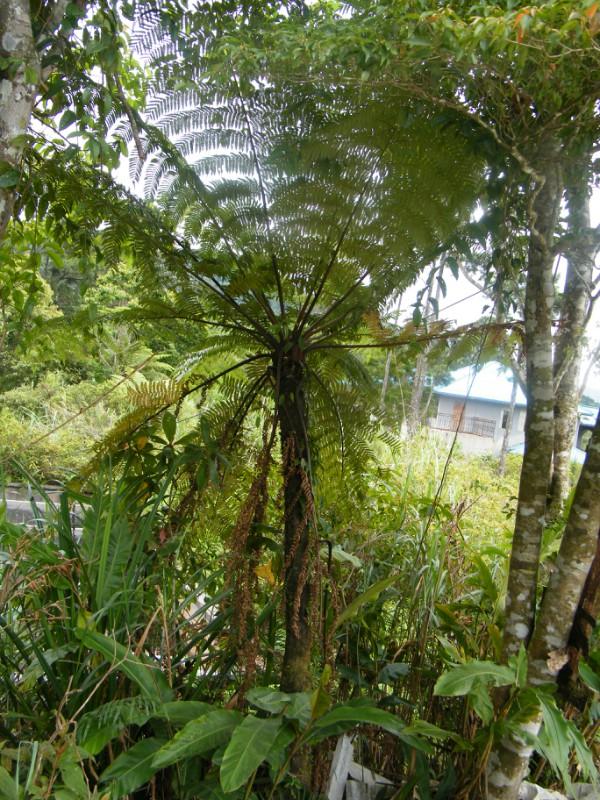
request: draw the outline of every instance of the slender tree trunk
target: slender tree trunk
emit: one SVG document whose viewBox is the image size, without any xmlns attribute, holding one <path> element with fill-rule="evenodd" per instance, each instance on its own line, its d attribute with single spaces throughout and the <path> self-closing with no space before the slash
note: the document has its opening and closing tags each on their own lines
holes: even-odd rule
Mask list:
<svg viewBox="0 0 600 800">
<path fill-rule="evenodd" d="M 576 490 L 554 571 L 544 597 L 528 653 L 529 658 L 528 679 L 533 686 L 555 682 L 557 674 L 567 660 L 566 646 L 584 587 L 596 554 L 600 521 L 600 417 L 599 413 Z M 533 747 L 519 737 L 512 737 L 497 747 L 490 759 L 488 771 L 489 799 L 494 800 L 516 800 L 519 787 L 526 773 Z M 541 724 L 541 712 L 522 725 L 524 732 L 536 736 Z"/>
<path fill-rule="evenodd" d="M 415 371 L 410 401 L 408 427 L 409 435 L 414 435 L 419 427 L 421 419 L 421 406 L 423 395 L 425 378 L 428 364 L 426 355 L 422 352 L 417 358 Z"/>
<path fill-rule="evenodd" d="M 32 31 L 29 0 L 0 0 L 0 55 L 16 64 L 14 69 L 5 69 L 0 71 L 0 161 L 16 172 L 13 183 L 9 179 L 0 191 L 0 238 L 2 238 L 13 212 L 16 185 L 20 159 L 23 149 L 23 142 L 18 138 L 27 132 L 39 82 L 40 66 Z"/>
<path fill-rule="evenodd" d="M 525 305 L 525 337 L 527 392 L 527 409 L 525 425 L 525 444 L 508 578 L 503 646 L 503 656 L 505 660 L 529 642 L 533 628 L 541 542 L 544 525 L 553 449 L 553 400 L 552 310 L 554 295 L 552 243 L 558 216 L 561 193 L 556 147 L 547 142 L 540 144 L 540 159 L 530 215 L 530 230 Z M 517 800 L 518 789 L 528 762 L 531 749 L 522 741 L 509 737 L 501 740 L 491 752 L 487 768 L 488 797 L 492 800 Z"/>
<path fill-rule="evenodd" d="M 575 705 L 577 701 L 574 690 L 578 675 L 578 667 L 581 656 L 587 657 L 589 650 L 589 645 L 592 634 L 595 627 L 600 605 L 600 530 L 599 528 L 596 544 L 596 552 L 584 586 L 569 636 L 567 651 L 569 661 L 558 675 L 558 680 L 563 696 Z"/>
<path fill-rule="evenodd" d="M 390 374 L 392 356 L 392 352 L 393 351 L 389 350 L 386 355 L 386 359 L 380 399 L 380 412 L 383 416 L 385 413 L 385 403 Z"/>
<path fill-rule="evenodd" d="M 428 366 L 427 353 L 430 347 L 425 347 L 424 351 L 417 357 L 415 373 L 411 395 L 408 422 L 408 429 L 409 435 L 414 435 L 419 428 L 422 422 L 422 404 L 425 386 L 425 382 Z M 434 320 L 438 318 L 439 301 L 441 294 L 441 281 L 438 279 L 435 295 L 435 300 L 432 302 L 432 283 L 429 287 L 425 304 L 425 309 L 426 315 L 432 307 L 433 309 Z M 432 278 L 432 282 L 436 277 L 441 278 L 443 271 L 442 265 Z"/>
<path fill-rule="evenodd" d="M 512 430 L 515 406 L 516 402 L 518 384 L 515 376 L 513 374 L 513 380 L 511 394 L 506 422 L 500 454 L 498 468 L 498 475 L 503 476 L 505 471 L 506 457 L 508 452 Z"/>
<path fill-rule="evenodd" d="M 541 186 L 537 185 L 532 214 L 525 305 L 527 388 L 528 401 L 525 428 L 525 445 L 507 587 L 503 651 L 505 657 L 518 652 L 521 644 L 528 642 L 533 626 L 541 539 L 545 521 L 546 504 L 553 449 L 553 408 L 554 402 L 552 336 L 552 307 L 554 298 L 552 241 L 557 221 L 561 192 L 555 148 L 547 145 L 544 162 L 539 167 L 544 180 Z"/>
<path fill-rule="evenodd" d="M 312 638 L 311 629 L 311 591 L 314 579 L 312 562 L 313 522 L 312 491 L 309 477 L 308 414 L 304 392 L 304 366 L 302 360 L 294 360 L 294 349 L 291 355 L 283 359 L 280 386 L 280 421 L 284 490 L 284 555 L 285 647 L 280 688 L 286 692 L 300 692 L 310 688 L 310 671 Z"/>
<path fill-rule="evenodd" d="M 586 154 L 585 160 L 576 162 L 566 184 L 566 195 L 569 213 L 569 233 L 572 243 L 568 251 L 568 265 L 561 311 L 559 335 L 556 347 L 554 372 L 556 389 L 554 413 L 555 417 L 553 468 L 550 490 L 549 514 L 554 517 L 559 516 L 570 489 L 570 456 L 576 431 L 579 396 L 579 375 L 581 364 L 586 320 L 591 294 L 596 243 L 590 227 L 589 192 L 588 188 L 590 157 Z"/>
</svg>

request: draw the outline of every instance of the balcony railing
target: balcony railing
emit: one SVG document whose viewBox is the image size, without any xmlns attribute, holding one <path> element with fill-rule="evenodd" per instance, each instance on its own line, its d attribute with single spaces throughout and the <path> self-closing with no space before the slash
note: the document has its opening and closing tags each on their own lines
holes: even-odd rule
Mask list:
<svg viewBox="0 0 600 800">
<path fill-rule="evenodd" d="M 463 416 L 462 418 L 458 415 L 450 413 L 438 413 L 437 417 L 431 420 L 431 427 L 438 429 L 450 431 L 455 431 L 485 437 L 494 437 L 496 429 L 496 421 L 473 416 Z"/>
</svg>

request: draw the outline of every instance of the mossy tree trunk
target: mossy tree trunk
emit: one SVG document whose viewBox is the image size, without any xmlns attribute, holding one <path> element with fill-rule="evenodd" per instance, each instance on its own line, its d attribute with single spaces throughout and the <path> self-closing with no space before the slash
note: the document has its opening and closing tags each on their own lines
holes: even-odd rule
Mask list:
<svg viewBox="0 0 600 800">
<path fill-rule="evenodd" d="M 311 545 L 314 539 L 313 522 L 312 489 L 310 482 L 310 457 L 308 441 L 308 412 L 304 390 L 305 370 L 301 355 L 294 347 L 282 360 L 279 393 L 279 409 L 284 489 L 284 564 L 285 632 L 285 646 L 281 679 L 281 690 L 287 692 L 298 692 L 308 690 L 311 682 L 310 670 L 312 638 L 311 625 L 311 609 L 312 589 L 314 578 L 312 560 L 314 556 Z"/>
<path fill-rule="evenodd" d="M 544 525 L 554 440 L 553 409 L 554 403 L 552 333 L 554 290 L 552 245 L 561 197 L 561 185 L 554 146 L 547 142 L 544 160 L 538 165 L 539 174 L 531 214 L 525 306 L 525 338 L 527 385 L 527 409 L 525 425 L 525 445 L 509 570 L 504 633 L 504 658 L 519 651 L 520 645 L 528 641 L 533 625 L 541 540 Z"/>
<path fill-rule="evenodd" d="M 15 190 L 18 180 L 19 162 L 23 148 L 21 137 L 27 132 L 39 81 L 40 67 L 33 34 L 29 0 L 0 0 L 0 55 L 5 59 L 9 59 L 17 65 L 14 70 L 0 70 L 0 160 L 13 172 L 6 172 L 3 186 L 0 190 L 0 238 L 2 238 L 13 213 Z"/>
<path fill-rule="evenodd" d="M 567 645 L 573 622 L 597 551 L 598 535 L 600 524 L 600 417 L 599 413 L 575 493 L 556 563 L 556 569 L 551 575 L 528 651 L 528 678 L 531 686 L 554 683 L 558 673 L 567 660 Z M 494 800 L 516 800 L 519 787 L 527 771 L 533 747 L 518 736 L 502 741 L 490 758 L 488 773 L 489 799 Z M 522 725 L 524 732 L 536 736 L 541 724 L 541 712 Z"/>
<path fill-rule="evenodd" d="M 530 211 L 530 231 L 525 304 L 525 339 L 527 386 L 527 411 L 525 425 L 525 444 L 509 569 L 503 644 L 503 656 L 505 660 L 529 642 L 533 629 L 541 540 L 544 527 L 554 439 L 553 410 L 554 403 L 552 333 L 554 290 L 552 245 L 557 221 L 562 190 L 557 160 L 557 149 L 550 140 L 540 145 L 539 158 Z M 517 800 L 518 789 L 527 767 L 532 748 L 524 742 L 510 737 L 499 742 L 491 752 L 487 772 L 488 796 L 491 800 Z"/>
<path fill-rule="evenodd" d="M 589 646 L 600 608 L 600 528 L 597 537 L 595 556 L 584 585 L 567 644 L 568 663 L 561 670 L 558 677 L 558 681 L 563 697 L 576 707 L 582 695 L 578 689 L 578 666 L 581 657 L 587 658 L 589 651 Z M 585 692 L 586 702 L 589 694 L 586 688 Z"/>
<path fill-rule="evenodd" d="M 549 509 L 551 516 L 557 517 L 561 512 L 570 489 L 570 457 L 577 426 L 579 394 L 579 380 L 585 329 L 592 290 L 594 257 L 597 246 L 594 233 L 590 227 L 589 192 L 590 157 L 587 153 L 584 158 L 577 161 L 570 170 L 566 184 L 566 196 L 568 208 L 568 264 L 556 347 L 554 373 L 556 385 L 554 450 Z"/>
</svg>

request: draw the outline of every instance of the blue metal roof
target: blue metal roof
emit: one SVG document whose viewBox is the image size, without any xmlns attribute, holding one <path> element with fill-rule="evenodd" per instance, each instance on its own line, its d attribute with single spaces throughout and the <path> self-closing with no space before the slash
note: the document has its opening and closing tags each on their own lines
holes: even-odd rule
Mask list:
<svg viewBox="0 0 600 800">
<path fill-rule="evenodd" d="M 512 388 L 512 373 L 497 362 L 490 362 L 483 365 L 475 376 L 473 367 L 465 367 L 452 373 L 451 382 L 444 386 L 438 385 L 434 386 L 434 392 L 439 395 L 457 397 L 467 397 L 474 400 L 482 400 L 496 403 L 509 404 Z M 519 386 L 517 392 L 516 405 L 525 407 L 527 403 L 526 398 Z"/>
<path fill-rule="evenodd" d="M 482 366 L 474 377 L 474 367 L 465 367 L 452 373 L 451 382 L 444 386 L 438 385 L 434 386 L 434 391 L 437 395 L 464 398 L 468 395 L 468 399 L 500 403 L 507 406 L 510 402 L 513 376 L 512 372 L 497 362 L 488 362 Z M 579 416 L 581 424 L 587 426 L 595 426 L 598 409 L 594 407 L 579 405 Z M 517 392 L 516 405 L 520 407 L 526 407 L 528 401 L 519 386 Z"/>
</svg>

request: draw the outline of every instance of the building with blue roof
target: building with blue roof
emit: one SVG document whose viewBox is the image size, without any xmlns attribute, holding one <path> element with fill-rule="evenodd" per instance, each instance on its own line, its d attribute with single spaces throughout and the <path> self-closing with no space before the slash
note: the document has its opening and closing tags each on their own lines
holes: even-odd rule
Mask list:
<svg viewBox="0 0 600 800">
<path fill-rule="evenodd" d="M 447 438 L 452 438 L 456 435 L 464 451 L 470 453 L 499 453 L 509 419 L 509 410 L 514 379 L 511 371 L 496 362 L 488 362 L 477 371 L 471 366 L 454 371 L 448 384 L 433 386 L 433 392 L 437 402 L 437 414 L 428 420 L 429 426 Z M 523 452 L 524 440 L 524 430 L 527 400 L 518 384 L 515 405 L 509 437 L 509 449 L 513 452 Z M 582 462 L 589 435 L 596 421 L 597 408 L 580 405 L 579 416 L 573 459 Z"/>
</svg>

